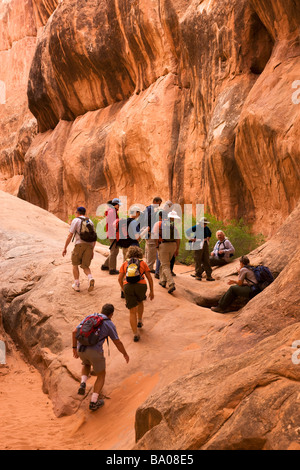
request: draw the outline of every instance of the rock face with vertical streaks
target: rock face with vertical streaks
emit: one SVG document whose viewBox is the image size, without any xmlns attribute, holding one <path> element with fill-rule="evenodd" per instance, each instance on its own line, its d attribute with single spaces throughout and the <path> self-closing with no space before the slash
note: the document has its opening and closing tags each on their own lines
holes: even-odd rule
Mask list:
<svg viewBox="0 0 300 470">
<path fill-rule="evenodd" d="M 269 236 L 295 207 L 300 195 L 299 172 L 299 76 L 299 5 L 292 1 L 268 0 L 261 2 L 254 0 L 196 0 L 115 0 L 66 0 L 32 2 L 36 24 L 46 24 L 40 28 L 28 81 L 28 107 L 37 120 L 38 134 L 27 152 L 21 169 L 24 179 L 18 187 L 18 195 L 66 219 L 77 204 L 85 204 L 94 212 L 99 204 L 116 195 L 126 195 L 130 202 L 148 203 L 155 193 L 179 203 L 204 202 L 206 209 L 223 219 L 243 217 L 261 232 Z M 1 172 L 8 166 L 2 163 Z"/>
</svg>

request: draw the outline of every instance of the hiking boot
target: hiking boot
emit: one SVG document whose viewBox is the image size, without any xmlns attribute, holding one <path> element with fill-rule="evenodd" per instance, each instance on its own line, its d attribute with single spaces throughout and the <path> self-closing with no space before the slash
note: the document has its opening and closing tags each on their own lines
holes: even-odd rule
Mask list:
<svg viewBox="0 0 300 470">
<path fill-rule="evenodd" d="M 176 290 L 175 284 L 174 284 L 170 286 L 168 292 L 170 294 Z"/>
<path fill-rule="evenodd" d="M 196 274 L 190 274 L 191 277 L 196 277 Z"/>
<path fill-rule="evenodd" d="M 108 272 L 109 268 L 110 267 L 103 265 L 101 266 L 101 270 L 106 271 L 107 270 Z"/>
<path fill-rule="evenodd" d="M 217 306 L 218 307 L 211 307 L 211 309 L 213 312 L 220 313 L 225 313 L 224 310 Z"/>
<path fill-rule="evenodd" d="M 177 274 L 173 271 L 171 271 L 172 276 L 175 277 L 176 275 Z"/>
<path fill-rule="evenodd" d="M 73 286 L 72 287 L 76 292 L 80 292 L 80 285 L 75 283 L 71 285 Z"/>
<path fill-rule="evenodd" d="M 119 274 L 119 270 L 113 269 L 111 270 L 109 270 L 109 274 L 112 275 L 114 275 Z"/>
<path fill-rule="evenodd" d="M 80 395 L 84 395 L 86 391 L 86 383 L 82 382 L 80 385 L 80 386 L 78 390 L 78 394 Z"/>
<path fill-rule="evenodd" d="M 140 336 L 139 335 L 135 335 L 133 339 L 135 341 L 133 342 L 138 342 L 140 340 Z"/>
<path fill-rule="evenodd" d="M 93 278 L 89 280 L 89 283 L 88 292 L 92 291 L 94 289 L 95 281 Z"/>
<path fill-rule="evenodd" d="M 195 276 L 195 280 L 202 281 L 202 277 L 198 276 Z"/>
<path fill-rule="evenodd" d="M 155 270 L 154 269 L 150 269 L 150 273 L 155 273 Z"/>
<path fill-rule="evenodd" d="M 164 281 L 160 282 L 159 281 L 159 285 L 163 287 L 164 288 L 166 288 L 166 282 Z"/>
<path fill-rule="evenodd" d="M 121 292 L 121 298 L 124 299 L 125 298 L 125 294 L 122 290 Z"/>
<path fill-rule="evenodd" d="M 142 328 L 143 326 L 142 320 L 141 322 L 140 320 L 137 324 L 138 329 L 139 328 Z"/>
<path fill-rule="evenodd" d="M 155 277 L 157 279 L 161 278 L 160 277 L 159 274 L 155 274 L 154 278 Z"/>
<path fill-rule="evenodd" d="M 97 402 L 90 402 L 89 408 L 91 411 L 95 411 L 97 410 L 104 405 L 104 400 L 102 399 L 98 399 Z"/>
<path fill-rule="evenodd" d="M 211 277 L 210 277 L 205 280 L 209 281 L 215 281 L 215 279 Z"/>
</svg>

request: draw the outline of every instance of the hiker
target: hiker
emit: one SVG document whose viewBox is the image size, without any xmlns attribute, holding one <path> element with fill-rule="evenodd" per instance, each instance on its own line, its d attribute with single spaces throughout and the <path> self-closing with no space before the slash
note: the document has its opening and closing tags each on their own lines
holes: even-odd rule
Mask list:
<svg viewBox="0 0 300 470">
<path fill-rule="evenodd" d="M 129 357 L 123 345 L 118 336 L 116 328 L 112 321 L 112 317 L 114 312 L 114 306 L 111 304 L 106 304 L 102 306 L 101 314 L 96 313 L 88 316 L 81 322 L 73 332 L 72 336 L 73 352 L 73 357 L 82 359 L 81 383 L 77 394 L 84 395 L 86 391 L 86 383 L 92 367 L 97 378 L 94 384 L 93 391 L 89 407 L 90 411 L 95 411 L 104 405 L 104 401 L 100 396 L 105 381 L 106 367 L 106 362 L 103 349 L 103 343 L 109 336 L 128 364 Z M 80 343 L 81 338 L 76 339 L 81 332 L 81 328 L 86 331 L 85 338 L 90 332 L 90 339 L 92 336 L 97 339 L 89 342 L 96 344 L 88 345 L 84 345 Z M 92 323 L 96 323 L 96 329 L 90 329 L 90 319 L 92 319 Z M 84 328 L 87 324 L 88 328 Z"/>
<path fill-rule="evenodd" d="M 169 288 L 168 293 L 174 292 L 176 288 L 170 267 L 170 262 L 173 256 L 178 256 L 180 241 L 179 234 L 175 224 L 175 219 L 180 221 L 180 218 L 175 211 L 168 212 L 167 220 L 163 218 L 156 223 L 153 228 L 153 233 L 154 235 L 159 258 L 161 265 L 159 274 L 160 280 L 159 284 L 166 289 L 167 283 Z"/>
<path fill-rule="evenodd" d="M 126 306 L 130 314 L 130 324 L 134 337 L 133 336 L 134 342 L 138 342 L 140 340 L 140 336 L 137 329 L 143 327 L 144 300 L 146 299 L 147 283 L 145 277 L 146 275 L 150 289 L 149 297 L 152 301 L 154 297 L 153 282 L 148 265 L 143 260 L 143 250 L 138 246 L 132 246 L 128 248 L 127 259 L 121 266 L 118 280 L 126 300 Z"/>
<path fill-rule="evenodd" d="M 210 257 L 210 265 L 220 267 L 228 264 L 233 256 L 235 251 L 233 246 L 222 230 L 218 230 L 216 233 L 218 240 L 215 245 Z"/>
<path fill-rule="evenodd" d="M 118 274 L 120 272 L 116 269 L 117 265 L 117 257 L 119 253 L 119 247 L 117 244 L 117 235 L 116 224 L 119 219 L 118 213 L 121 203 L 118 198 L 114 198 L 113 200 L 108 202 L 110 208 L 105 212 L 106 218 L 106 227 L 107 237 L 110 241 L 110 245 L 109 249 L 110 251 L 109 255 L 102 266 L 101 265 L 101 270 L 105 270 L 109 271 L 109 274 L 112 275 Z"/>
<path fill-rule="evenodd" d="M 209 255 L 209 242 L 212 235 L 211 231 L 208 226 L 209 222 L 210 223 L 206 217 L 202 217 L 198 223 L 186 231 L 187 237 L 191 239 L 188 241 L 192 244 L 191 248 L 194 250 L 195 268 L 195 274 L 191 274 L 196 280 L 201 281 L 203 272 L 205 271 L 207 281 L 216 281 L 212 276 L 212 269 L 210 264 Z M 203 230 L 204 230 L 204 234 L 202 239 Z"/>
<path fill-rule="evenodd" d="M 62 254 L 63 258 L 67 252 L 67 248 L 71 240 L 75 238 L 75 245 L 71 255 L 71 259 L 73 270 L 74 284 L 73 282 L 72 287 L 75 291 L 80 292 L 80 277 L 79 266 L 81 267 L 88 278 L 89 285 L 88 290 L 89 292 L 93 290 L 95 283 L 95 281 L 92 275 L 90 267 L 94 254 L 94 249 L 97 238 L 93 223 L 89 218 L 85 217 L 86 211 L 85 207 L 79 206 L 76 211 L 76 215 L 71 224 L 69 231 L 70 232 L 66 240 Z M 83 232 L 84 228 L 86 232 Z M 87 241 L 89 240 L 95 240 L 93 241 Z"/>
<path fill-rule="evenodd" d="M 117 246 L 122 248 L 123 256 L 125 262 L 126 261 L 128 248 L 131 246 L 139 246 L 140 234 L 140 225 L 137 221 L 141 213 L 141 209 L 137 206 L 133 206 L 129 211 L 129 218 L 120 220 L 118 222 L 118 229 L 117 231 L 119 235 L 118 237 Z"/>
<path fill-rule="evenodd" d="M 152 231 L 153 227 L 156 221 L 156 217 L 155 216 L 158 209 L 162 202 L 162 199 L 159 197 L 155 197 L 151 205 L 147 206 L 144 215 L 145 219 L 144 224 L 147 228 L 148 225 L 148 238 L 146 238 L 146 246 L 145 250 L 146 262 L 149 268 L 151 273 L 155 273 L 154 266 L 156 259 L 156 243 L 154 238 L 153 240 Z"/>
<path fill-rule="evenodd" d="M 242 256 L 240 259 L 240 266 L 238 270 L 238 280 L 229 280 L 228 285 L 232 286 L 228 290 L 222 297 L 219 302 L 217 307 L 211 307 L 212 311 L 220 313 L 225 313 L 225 311 L 234 301 L 238 297 L 243 297 L 247 299 L 251 299 L 251 292 L 252 286 L 258 286 L 258 282 L 254 273 L 250 267 L 250 259 L 246 256 Z"/>
<path fill-rule="evenodd" d="M 170 201 L 167 201 L 164 206 L 162 210 L 160 210 L 158 214 L 159 216 L 159 221 L 164 220 L 162 219 L 167 220 L 168 216 L 168 209 L 174 204 Z M 153 276 L 157 279 L 160 279 L 160 268 L 161 264 L 159 259 L 158 250 L 156 250 L 156 259 L 155 276 Z M 174 254 L 170 262 L 170 268 L 172 276 L 176 276 L 175 271 L 174 273 L 175 258 Z"/>
</svg>

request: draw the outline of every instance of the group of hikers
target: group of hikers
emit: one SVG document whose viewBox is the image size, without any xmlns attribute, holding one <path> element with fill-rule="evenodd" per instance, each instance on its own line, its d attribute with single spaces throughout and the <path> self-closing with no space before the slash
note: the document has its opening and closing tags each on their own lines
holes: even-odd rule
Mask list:
<svg viewBox="0 0 300 470">
<path fill-rule="evenodd" d="M 129 320 L 134 342 L 138 342 L 140 338 L 139 331 L 143 326 L 144 301 L 146 300 L 147 280 L 149 285 L 149 300 L 154 299 L 154 283 L 151 274 L 158 280 L 160 286 L 168 289 L 169 295 L 176 291 L 174 265 L 179 252 L 180 238 L 176 222 L 179 223 L 181 218 L 176 211 L 172 210 L 173 202 L 167 201 L 161 208 L 162 202 L 161 197 L 155 197 L 150 205 L 142 212 L 138 205 L 130 208 L 128 218 L 119 219 L 120 199 L 115 198 L 108 202 L 108 208 L 106 212 L 106 233 L 109 240 L 109 255 L 100 268 L 112 275 L 118 275 L 121 297 L 125 299 L 126 307 L 129 311 Z M 101 313 L 90 314 L 74 329 L 72 337 L 74 358 L 80 357 L 82 364 L 81 384 L 78 393 L 84 396 L 86 388 L 86 382 L 92 366 L 97 377 L 91 398 L 90 410 L 94 411 L 105 404 L 101 394 L 105 379 L 105 358 L 103 352 L 103 343 L 109 336 L 128 363 L 129 357 L 112 321 L 114 306 L 110 304 L 104 304 Z M 217 241 L 212 251 L 209 251 L 209 245 L 212 235 L 207 218 L 203 217 L 185 232 L 194 253 L 195 271 L 192 275 L 196 281 L 201 281 L 204 271 L 208 282 L 216 280 L 212 277 L 212 266 L 220 267 L 229 263 L 235 252 L 233 245 L 221 229 L 216 233 Z M 74 281 L 71 288 L 80 293 L 79 265 L 88 279 L 88 291 L 93 291 L 95 283 L 90 266 L 93 258 L 97 235 L 93 222 L 86 215 L 86 209 L 82 206 L 77 208 L 76 215 L 71 224 L 62 254 L 66 255 L 68 246 L 73 239 L 75 243 L 71 257 Z M 210 308 L 215 312 L 224 313 L 237 297 L 241 296 L 249 299 L 259 292 L 258 281 L 253 271 L 248 257 L 244 256 L 240 259 L 240 266 L 238 270 L 238 279 L 229 281 L 230 288 L 221 298 L 217 306 Z M 123 255 L 123 263 L 118 271 L 117 267 L 117 258 L 121 247 Z M 145 238 L 145 259 L 139 243 Z"/>
</svg>

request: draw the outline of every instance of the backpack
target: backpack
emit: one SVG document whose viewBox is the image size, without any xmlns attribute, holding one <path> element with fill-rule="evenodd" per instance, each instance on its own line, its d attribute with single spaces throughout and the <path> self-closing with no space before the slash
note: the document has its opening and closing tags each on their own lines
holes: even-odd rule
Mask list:
<svg viewBox="0 0 300 470">
<path fill-rule="evenodd" d="M 175 223 L 170 221 L 162 221 L 164 222 L 160 222 L 159 231 L 159 236 L 163 241 L 164 242 L 176 242 L 175 233 Z M 164 225 L 164 231 L 163 228 L 163 223 Z M 163 236 L 164 234 L 164 238 Z"/>
<path fill-rule="evenodd" d="M 89 316 L 85 318 L 81 325 L 77 329 L 76 334 L 76 338 L 82 346 L 92 346 L 97 344 L 100 339 L 100 328 L 104 321 L 108 320 L 99 314 L 89 315 Z"/>
<path fill-rule="evenodd" d="M 260 265 L 257 265 L 259 266 L 249 268 L 254 272 L 254 273 L 260 289 L 261 291 L 263 290 L 271 284 L 274 280 L 274 278 L 271 272 L 268 267 Z"/>
<path fill-rule="evenodd" d="M 79 233 L 80 239 L 86 242 L 96 242 L 97 240 L 97 235 L 93 224 L 89 218 L 83 217 L 79 217 L 81 220 L 81 224 Z"/>
<path fill-rule="evenodd" d="M 126 272 L 126 281 L 133 284 L 139 282 L 142 278 L 142 276 L 140 272 L 140 260 L 137 258 L 132 258 L 128 260 L 128 262 Z"/>
<path fill-rule="evenodd" d="M 249 266 L 248 269 L 252 270 L 255 276 L 258 283 L 257 285 L 253 283 L 252 281 L 248 279 L 248 281 L 252 282 L 250 298 L 252 298 L 262 291 L 271 284 L 274 280 L 274 278 L 271 272 L 268 267 L 261 265 L 257 265 L 259 266 Z"/>
</svg>

